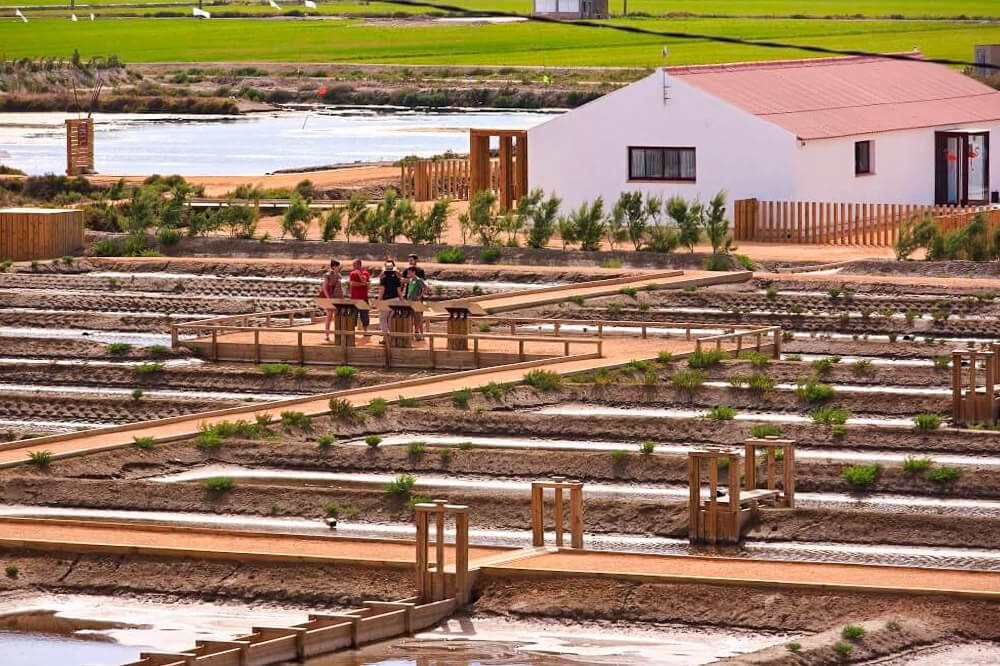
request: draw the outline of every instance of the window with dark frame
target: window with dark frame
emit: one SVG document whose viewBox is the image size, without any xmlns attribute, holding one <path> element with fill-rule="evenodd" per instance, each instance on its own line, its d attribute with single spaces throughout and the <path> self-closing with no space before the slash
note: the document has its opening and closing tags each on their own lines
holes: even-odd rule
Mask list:
<svg viewBox="0 0 1000 666">
<path fill-rule="evenodd" d="M 629 147 L 629 180 L 680 181 L 694 182 L 696 178 L 696 169 L 695 148 L 657 147 Z"/>
<path fill-rule="evenodd" d="M 869 140 L 855 142 L 855 174 L 860 175 L 873 173 L 872 164 L 872 147 L 873 141 Z"/>
</svg>

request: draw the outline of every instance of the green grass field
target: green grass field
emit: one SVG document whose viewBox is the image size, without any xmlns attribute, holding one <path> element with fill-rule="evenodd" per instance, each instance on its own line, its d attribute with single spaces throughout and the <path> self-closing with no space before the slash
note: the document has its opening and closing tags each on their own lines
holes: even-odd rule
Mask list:
<svg viewBox="0 0 1000 666">
<path fill-rule="evenodd" d="M 761 16 L 849 16 L 860 15 L 872 17 L 904 16 L 910 18 L 928 17 L 987 16 L 1000 17 L 1000 3 L 993 0 L 675 0 L 629 0 L 628 7 L 630 12 L 657 15 L 682 12 L 705 15 Z M 317 12 L 333 14 L 359 14 L 426 13 L 424 9 L 378 2 L 365 3 L 354 0 L 318 0 Z M 446 4 L 477 10 L 492 10 L 525 13 L 531 10 L 531 0 L 442 0 Z M 69 4 L 69 0 L 0 0 L 0 6 L 61 5 Z M 246 0 L 236 0 L 229 7 L 240 7 L 241 11 L 274 12 L 265 2 Z M 125 3 L 129 0 L 86 0 L 76 4 L 81 11 L 88 6 L 98 7 Z M 620 14 L 623 10 L 623 0 L 610 0 L 611 13 Z M 283 8 L 292 9 L 302 6 L 300 1 L 278 0 Z"/>
<path fill-rule="evenodd" d="M 5 57 L 69 56 L 76 47 L 83 56 L 117 54 L 126 62 L 219 62 L 240 61 L 587 66 L 655 66 L 665 63 L 660 54 L 662 45 L 670 45 L 668 64 L 679 64 L 802 57 L 808 55 L 800 51 L 643 36 L 569 26 L 524 23 L 501 25 L 425 25 L 413 26 L 367 25 L 360 21 L 263 21 L 248 19 L 200 21 L 184 19 L 86 21 L 75 23 L 47 18 L 27 23 L 0 21 L 0 43 Z M 930 22 L 717 19 L 635 20 L 634 24 L 649 28 L 787 41 L 805 44 L 884 51 L 907 51 L 916 46 L 929 56 L 971 59 L 973 44 L 1000 42 L 1000 24 Z"/>
</svg>

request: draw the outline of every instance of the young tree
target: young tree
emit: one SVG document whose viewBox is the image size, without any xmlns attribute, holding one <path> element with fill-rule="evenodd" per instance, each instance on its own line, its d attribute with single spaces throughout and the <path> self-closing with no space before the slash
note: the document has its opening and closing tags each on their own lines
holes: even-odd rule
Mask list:
<svg viewBox="0 0 1000 666">
<path fill-rule="evenodd" d="M 324 242 L 330 242 L 336 239 L 342 228 L 345 208 L 334 205 L 324 219 L 321 228 L 321 237 Z"/>
<path fill-rule="evenodd" d="M 573 225 L 573 235 L 580 244 L 580 248 L 585 251 L 596 251 L 600 249 L 600 243 L 607 229 L 607 223 L 605 218 L 603 197 L 599 196 L 592 204 L 582 203 L 579 208 L 572 213 L 570 217 Z"/>
<path fill-rule="evenodd" d="M 540 189 L 536 189 L 520 201 L 518 207 L 521 208 L 522 202 L 525 202 L 523 215 L 531 222 L 527 227 L 527 244 L 534 248 L 543 248 L 547 246 L 556 230 L 558 211 L 562 201 L 553 193 L 548 198 L 543 200 L 544 192 Z"/>
<path fill-rule="evenodd" d="M 468 212 L 468 226 L 471 234 L 477 236 L 481 245 L 488 246 L 499 246 L 501 232 L 494 207 L 497 201 L 496 195 L 489 190 L 483 190 L 476 193 L 470 201 Z"/>
<path fill-rule="evenodd" d="M 349 243 L 352 235 L 363 235 L 368 206 L 368 200 L 365 194 L 360 191 L 354 191 L 350 197 L 346 206 L 346 224 L 344 228 L 345 237 Z"/>
<path fill-rule="evenodd" d="M 214 218 L 211 223 L 214 227 L 224 229 L 234 238 L 252 238 L 255 234 L 257 223 L 257 212 L 254 207 L 235 204 L 231 199 L 229 205 L 218 208 Z"/>
<path fill-rule="evenodd" d="M 309 224 L 315 215 L 315 211 L 309 207 L 308 202 L 304 201 L 297 193 L 294 192 L 282 220 L 282 239 L 286 234 L 290 235 L 297 240 L 303 240 L 307 237 Z"/>
<path fill-rule="evenodd" d="M 563 250 L 566 251 L 569 245 L 577 242 L 575 222 L 571 217 L 563 216 L 558 219 L 558 226 L 560 234 L 560 238 Z"/>
<path fill-rule="evenodd" d="M 686 246 L 692 253 L 694 247 L 701 238 L 701 226 L 700 221 L 703 215 L 701 203 L 695 202 L 688 202 L 682 197 L 676 195 L 669 198 L 665 205 L 668 216 L 673 220 L 677 227 L 679 244 Z"/>
<path fill-rule="evenodd" d="M 406 198 L 396 200 L 396 204 L 393 210 L 388 223 L 383 229 L 382 240 L 386 243 L 394 243 L 397 236 L 402 235 L 404 231 L 407 227 L 411 226 L 418 216 L 415 208 L 411 199 Z"/>
<path fill-rule="evenodd" d="M 616 224 L 621 230 L 621 234 L 631 241 L 636 251 L 640 250 L 646 235 L 649 218 L 648 209 L 643 205 L 642 194 L 638 191 L 632 192 L 622 192 L 613 209 L 613 218 Z"/>
<path fill-rule="evenodd" d="M 729 234 L 730 224 L 726 216 L 726 194 L 724 190 L 716 193 L 710 201 L 701 220 L 702 225 L 713 249 L 713 254 L 727 254 L 735 248 L 733 240 Z"/>
</svg>

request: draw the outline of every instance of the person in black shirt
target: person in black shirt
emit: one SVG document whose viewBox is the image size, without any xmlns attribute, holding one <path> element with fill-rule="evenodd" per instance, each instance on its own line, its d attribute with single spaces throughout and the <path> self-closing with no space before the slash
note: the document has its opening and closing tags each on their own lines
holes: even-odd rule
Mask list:
<svg viewBox="0 0 1000 666">
<path fill-rule="evenodd" d="M 390 260 L 385 262 L 382 273 L 380 277 L 378 299 L 380 301 L 398 301 L 400 298 L 400 290 L 402 286 L 402 281 L 396 270 L 394 262 Z M 385 334 L 390 330 L 391 310 L 387 308 L 379 309 L 379 317 L 380 327 L 383 333 L 383 343 L 387 343 L 388 338 Z"/>
</svg>

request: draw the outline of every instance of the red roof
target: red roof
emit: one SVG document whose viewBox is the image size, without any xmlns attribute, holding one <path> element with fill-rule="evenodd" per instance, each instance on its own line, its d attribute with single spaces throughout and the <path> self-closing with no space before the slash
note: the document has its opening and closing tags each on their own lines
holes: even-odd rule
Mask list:
<svg viewBox="0 0 1000 666">
<path fill-rule="evenodd" d="M 897 130 L 1000 120 L 1000 92 L 953 69 L 919 60 L 919 52 L 912 61 L 892 60 L 874 57 L 844 57 L 665 68 L 668 74 L 790 131 L 803 140 L 845 136 Z"/>
</svg>

